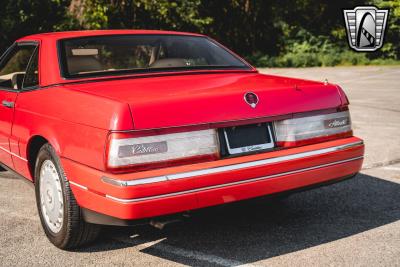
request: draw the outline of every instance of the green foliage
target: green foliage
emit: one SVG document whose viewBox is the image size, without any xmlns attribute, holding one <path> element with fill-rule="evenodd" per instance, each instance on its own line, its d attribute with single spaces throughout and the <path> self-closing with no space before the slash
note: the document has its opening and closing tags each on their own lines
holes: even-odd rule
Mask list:
<svg viewBox="0 0 400 267">
<path fill-rule="evenodd" d="M 378 57 L 373 54 L 355 52 L 348 47 L 346 37 L 339 34 L 337 36 L 342 38 L 344 46 L 340 46 L 333 42 L 331 38 L 322 35 L 316 36 L 302 28 L 283 26 L 284 41 L 285 41 L 281 55 L 275 56 L 269 56 L 259 52 L 247 57 L 250 62 L 256 66 L 261 67 L 304 67 L 325 66 L 348 65 L 371 65 L 394 64 L 400 64 L 396 56 L 390 56 L 394 53 L 380 52 L 382 56 Z M 393 46 L 390 42 L 388 45 L 389 49 Z"/>
<path fill-rule="evenodd" d="M 378 55 L 379 56 L 383 55 L 385 58 L 389 58 L 393 59 L 400 60 L 400 4 L 400 0 L 375 0 L 371 2 L 379 8 L 383 8 L 390 9 L 386 34 L 385 40 L 385 44 Z"/>
<path fill-rule="evenodd" d="M 126 28 L 141 28 L 164 29 L 176 30 L 189 29 L 195 31 L 203 31 L 205 26 L 212 22 L 211 17 L 200 17 L 198 11 L 201 0 L 184 1 L 152 0 L 117 0 L 113 1 L 105 0 L 87 0 L 83 2 L 83 10 L 80 21 L 83 28 L 88 29 Z"/>
<path fill-rule="evenodd" d="M 367 4 L 371 5 L 375 5 L 379 8 L 389 8 L 390 11 L 384 45 L 379 51 L 371 53 L 364 53 L 356 52 L 350 49 L 347 44 L 347 37 L 343 20 L 340 16 L 342 11 L 335 7 L 335 2 L 315 1 L 311 0 L 305 1 L 299 0 L 295 6 L 291 10 L 287 12 L 288 16 L 276 22 L 277 27 L 281 29 L 282 34 L 279 39 L 280 49 L 277 55 L 272 55 L 259 50 L 246 57 L 251 63 L 259 67 L 296 67 L 319 66 L 352 65 L 370 65 L 393 64 L 400 64 L 399 58 L 400 54 L 400 1 L 396 1 L 376 0 L 368 2 L 360 3 L 337 5 L 343 7 L 352 8 L 357 5 Z M 296 12 L 300 17 L 294 19 L 290 19 Z M 331 17 L 333 13 L 337 18 Z"/>
<path fill-rule="evenodd" d="M 33 1 L 19 0 L 1 0 L 0 17 L 0 53 L 1 53 L 18 38 L 34 33 L 41 32 L 45 32 L 63 29 L 70 29 L 75 27 L 74 19 L 68 15 L 67 11 L 70 1 L 66 0 L 37 0 Z"/>
<path fill-rule="evenodd" d="M 82 13 L 81 20 L 81 25 L 86 29 L 92 29 L 94 30 L 108 28 L 108 17 L 109 5 L 107 5 L 107 1 L 95 0 L 88 0 L 83 3 L 84 12 Z"/>
<path fill-rule="evenodd" d="M 400 59 L 400 0 L 229 0 L 81 0 L 2 0 L 0 12 L 0 53 L 17 38 L 33 33 L 52 31 L 88 29 L 156 29 L 197 32 L 209 35 L 245 57 L 256 66 L 283 67 L 327 66 L 365 64 L 387 64 L 398 63 Z M 371 4 L 383 8 L 389 8 L 390 12 L 384 46 L 379 51 L 372 53 L 357 53 L 348 48 L 342 9 Z"/>
</svg>

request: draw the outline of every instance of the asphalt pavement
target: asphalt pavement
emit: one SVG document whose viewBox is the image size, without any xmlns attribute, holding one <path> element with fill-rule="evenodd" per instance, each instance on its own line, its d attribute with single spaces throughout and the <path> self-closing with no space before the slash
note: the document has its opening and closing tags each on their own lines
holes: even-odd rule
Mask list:
<svg viewBox="0 0 400 267">
<path fill-rule="evenodd" d="M 36 209 L 33 186 L 7 172 L 0 173 L 0 266 L 70 266 L 74 265 L 137 266 L 170 266 L 185 265 L 208 266 L 326 266 L 400 266 L 400 66 L 386 67 L 364 67 L 309 68 L 301 69 L 261 69 L 263 73 L 275 74 L 317 80 L 325 80 L 340 84 L 347 93 L 351 103 L 351 113 L 355 135 L 364 139 L 366 144 L 366 157 L 362 171 L 357 177 L 334 185 L 296 194 L 285 200 L 256 200 L 207 209 L 194 213 L 192 217 L 178 223 L 172 224 L 161 230 L 146 226 L 128 228 L 106 227 L 95 244 L 73 252 L 65 252 L 51 245 L 42 231 Z"/>
</svg>

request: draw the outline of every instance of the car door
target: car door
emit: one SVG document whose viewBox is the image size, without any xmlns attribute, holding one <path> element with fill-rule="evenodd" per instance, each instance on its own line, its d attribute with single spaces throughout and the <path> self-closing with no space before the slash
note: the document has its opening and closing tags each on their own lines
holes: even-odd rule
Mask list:
<svg viewBox="0 0 400 267">
<path fill-rule="evenodd" d="M 12 132 L 12 126 L 14 113 L 14 109 L 17 97 L 20 90 L 23 86 L 26 71 L 35 52 L 37 53 L 37 44 L 29 42 L 22 42 L 20 43 L 16 43 L 11 47 L 7 51 L 2 57 L 0 63 L 0 162 L 12 168 L 13 168 L 12 151 L 10 140 Z"/>
</svg>

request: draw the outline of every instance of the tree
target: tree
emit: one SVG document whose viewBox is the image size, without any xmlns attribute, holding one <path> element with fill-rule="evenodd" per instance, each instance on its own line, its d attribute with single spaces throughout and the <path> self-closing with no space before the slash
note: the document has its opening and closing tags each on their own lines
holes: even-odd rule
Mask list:
<svg viewBox="0 0 400 267">
<path fill-rule="evenodd" d="M 0 53 L 3 53 L 7 47 L 13 43 L 16 39 L 33 33 L 46 32 L 64 29 L 74 28 L 74 19 L 69 16 L 67 11 L 70 1 L 66 0 L 38 0 L 34 1 L 18 0 L 2 0 L 0 11 Z"/>
<path fill-rule="evenodd" d="M 158 0 L 87 0 L 77 1 L 75 0 L 74 9 L 79 21 L 81 22 L 81 26 L 86 29 L 93 29 L 116 28 L 133 29 L 137 28 L 148 29 L 181 30 L 202 31 L 204 27 L 212 22 L 211 17 L 199 17 L 199 7 L 202 0 L 196 0 L 186 1 L 182 0 L 178 1 Z"/>
<path fill-rule="evenodd" d="M 274 66 L 285 66 L 332 65 L 351 62 L 351 64 L 367 63 L 372 59 L 387 59 L 398 60 L 400 56 L 400 2 L 395 0 L 227 0 L 60 0 L 2 0 L 2 7 L 0 11 L 0 53 L 17 38 L 33 33 L 63 30 L 94 29 L 157 29 L 196 32 L 206 34 L 225 44 L 233 50 L 257 63 L 262 59 L 263 65 Z M 359 5 L 375 5 L 381 8 L 391 8 L 383 49 L 374 53 L 355 53 L 348 48 L 342 8 L 353 8 Z M 346 59 L 350 56 L 351 60 Z"/>
<path fill-rule="evenodd" d="M 398 60 L 400 59 L 400 1 L 396 0 L 376 0 L 371 3 L 374 4 L 380 8 L 390 9 L 389 15 L 387 23 L 387 28 L 386 35 L 384 39 L 385 43 L 381 50 L 381 53 L 377 55 L 382 57 L 382 54 L 387 57 L 392 58 Z"/>
</svg>

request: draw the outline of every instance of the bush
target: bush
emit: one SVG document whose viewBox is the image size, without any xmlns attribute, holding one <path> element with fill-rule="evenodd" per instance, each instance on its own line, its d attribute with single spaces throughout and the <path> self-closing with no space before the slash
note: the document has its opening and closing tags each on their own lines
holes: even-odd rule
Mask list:
<svg viewBox="0 0 400 267">
<path fill-rule="evenodd" d="M 396 64 L 400 64 L 398 60 L 391 58 L 382 58 L 370 59 L 368 53 L 362 53 L 351 50 L 346 44 L 347 40 L 342 40 L 346 46 L 341 46 L 335 45 L 327 36 L 315 36 L 303 29 L 297 30 L 292 28 L 292 33 L 289 33 L 286 37 L 285 48 L 280 55 L 272 57 L 258 52 L 246 57 L 252 64 L 258 67 L 307 67 L 326 66 L 349 65 L 369 65 Z"/>
</svg>

